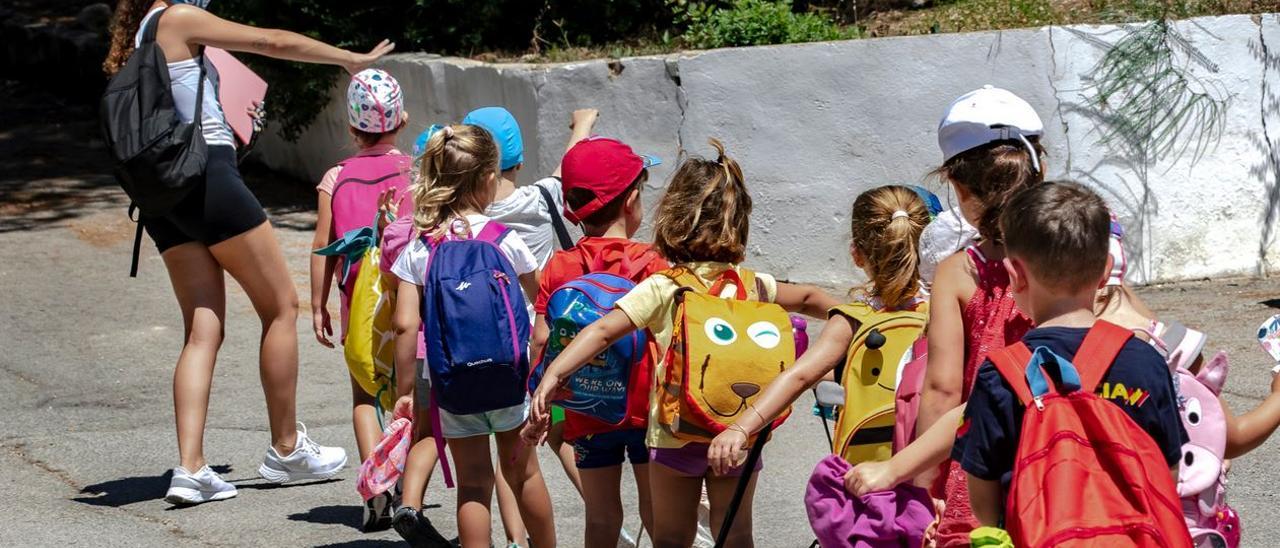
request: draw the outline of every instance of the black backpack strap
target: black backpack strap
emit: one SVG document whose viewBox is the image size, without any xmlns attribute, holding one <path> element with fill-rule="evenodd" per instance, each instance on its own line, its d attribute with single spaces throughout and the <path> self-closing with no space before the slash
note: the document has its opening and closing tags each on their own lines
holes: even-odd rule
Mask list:
<svg viewBox="0 0 1280 548">
<path fill-rule="evenodd" d="M 154 16 L 149 19 L 144 27 L 141 42 L 144 43 L 154 42 L 156 39 L 158 31 L 159 20 L 167 8 L 161 8 Z"/>
<path fill-rule="evenodd" d="M 562 250 L 566 250 L 571 249 L 575 245 L 565 225 L 560 212 L 556 206 L 549 190 L 535 182 L 533 186 L 537 188 L 546 204 L 551 217 L 552 226 Z"/>
<path fill-rule="evenodd" d="M 139 265 L 140 251 L 142 236 L 144 228 L 141 218 L 141 214 L 136 205 L 131 202 L 128 212 L 128 216 L 136 223 L 136 227 L 131 259 L 130 274 L 130 278 L 136 278 Z M 138 212 L 138 217 L 134 217 L 135 211 Z"/>
</svg>

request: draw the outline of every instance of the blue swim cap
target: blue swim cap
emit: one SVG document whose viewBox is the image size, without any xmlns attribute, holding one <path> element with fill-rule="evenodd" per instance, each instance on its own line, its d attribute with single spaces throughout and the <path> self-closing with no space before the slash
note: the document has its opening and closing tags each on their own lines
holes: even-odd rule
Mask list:
<svg viewBox="0 0 1280 548">
<path fill-rule="evenodd" d="M 513 115 L 505 108 L 493 106 L 477 109 L 467 114 L 461 123 L 482 127 L 490 133 L 499 149 L 501 157 L 500 169 L 505 172 L 523 163 L 523 142 L 519 125 Z"/>
</svg>

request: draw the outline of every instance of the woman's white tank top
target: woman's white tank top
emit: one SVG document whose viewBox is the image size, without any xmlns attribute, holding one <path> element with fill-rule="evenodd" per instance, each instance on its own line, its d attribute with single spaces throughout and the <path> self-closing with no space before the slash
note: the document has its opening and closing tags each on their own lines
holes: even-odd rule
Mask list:
<svg viewBox="0 0 1280 548">
<path fill-rule="evenodd" d="M 206 77 L 203 83 L 204 87 L 201 127 L 203 135 L 208 146 L 235 146 L 235 140 L 226 122 L 223 111 L 217 96 L 217 76 L 215 71 L 206 69 Z M 176 62 L 167 63 L 176 108 L 183 122 L 189 123 L 192 119 L 197 95 L 196 85 L 200 77 L 200 64 L 199 57 Z M 164 8 L 160 8 L 152 11 L 145 16 L 135 37 L 135 48 L 141 43 L 143 31 L 150 20 Z"/>
</svg>

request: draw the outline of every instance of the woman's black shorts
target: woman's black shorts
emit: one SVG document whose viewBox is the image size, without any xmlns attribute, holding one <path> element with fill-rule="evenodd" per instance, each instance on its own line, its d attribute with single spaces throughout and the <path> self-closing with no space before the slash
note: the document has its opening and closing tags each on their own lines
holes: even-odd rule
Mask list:
<svg viewBox="0 0 1280 548">
<path fill-rule="evenodd" d="M 267 220 L 266 214 L 259 202 L 246 186 L 238 170 L 235 148 L 227 146 L 213 146 L 208 148 L 208 159 L 205 182 L 195 188 L 166 215 L 142 218 L 143 225 L 161 253 L 174 246 L 194 241 L 211 246 L 249 231 Z"/>
</svg>

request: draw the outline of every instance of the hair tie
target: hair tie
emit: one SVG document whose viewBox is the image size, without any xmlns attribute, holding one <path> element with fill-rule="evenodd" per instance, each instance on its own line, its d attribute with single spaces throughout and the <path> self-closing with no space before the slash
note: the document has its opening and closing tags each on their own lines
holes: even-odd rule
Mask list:
<svg viewBox="0 0 1280 548">
<path fill-rule="evenodd" d="M 454 136 L 454 132 L 451 126 L 446 125 L 440 129 L 442 136 L 444 140 L 448 140 Z"/>
<path fill-rule="evenodd" d="M 906 211 L 902 210 L 896 210 L 892 215 L 891 222 L 899 218 L 905 218 L 909 219 L 910 215 Z"/>
</svg>

